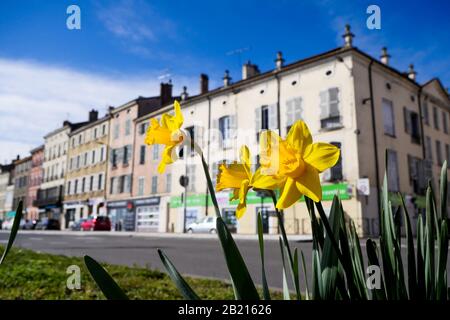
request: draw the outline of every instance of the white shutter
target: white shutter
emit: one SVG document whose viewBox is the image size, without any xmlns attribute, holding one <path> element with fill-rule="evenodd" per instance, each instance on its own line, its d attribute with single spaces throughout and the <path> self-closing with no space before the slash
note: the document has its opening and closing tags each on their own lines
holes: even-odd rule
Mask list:
<svg viewBox="0 0 450 320">
<path fill-rule="evenodd" d="M 237 137 L 237 131 L 238 127 L 237 126 L 236 115 L 234 114 L 230 116 L 230 133 L 231 131 L 230 137 L 233 139 Z"/>
<path fill-rule="evenodd" d="M 273 104 L 268 106 L 269 110 L 269 129 L 273 130 L 277 130 L 278 128 L 277 109 L 277 105 L 275 104 Z"/>
<path fill-rule="evenodd" d="M 328 91 L 323 91 L 319 93 L 320 99 L 320 117 L 321 119 L 325 119 L 329 117 L 328 98 Z"/>
<path fill-rule="evenodd" d="M 255 128 L 256 132 L 259 132 L 261 129 L 261 107 L 259 107 L 255 109 Z"/>
<path fill-rule="evenodd" d="M 294 119 L 293 123 L 298 120 L 302 119 L 302 98 L 300 97 L 296 98 L 295 98 L 293 102 L 293 113 Z"/>
<path fill-rule="evenodd" d="M 339 89 L 337 88 L 332 88 L 330 89 L 329 90 L 329 113 L 330 117 L 336 117 L 340 115 L 339 110 Z"/>
<path fill-rule="evenodd" d="M 219 127 L 219 119 L 213 119 L 212 124 L 212 126 L 210 134 L 210 143 L 213 142 L 211 143 L 217 144 L 219 140 L 219 134 L 220 136 Z"/>
<path fill-rule="evenodd" d="M 294 102 L 293 100 L 290 100 L 286 101 L 286 126 L 290 126 L 291 125 L 294 123 Z"/>
</svg>

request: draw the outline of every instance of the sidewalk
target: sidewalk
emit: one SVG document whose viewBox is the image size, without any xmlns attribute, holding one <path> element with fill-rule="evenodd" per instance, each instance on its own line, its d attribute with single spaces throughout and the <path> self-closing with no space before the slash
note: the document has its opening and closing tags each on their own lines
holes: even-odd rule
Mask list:
<svg viewBox="0 0 450 320">
<path fill-rule="evenodd" d="M 181 239 L 185 238 L 190 239 L 217 239 L 217 234 L 195 234 L 173 233 L 157 233 L 135 232 L 119 232 L 89 231 L 71 231 L 65 230 L 61 231 L 39 230 L 40 231 L 32 230 L 19 230 L 18 235 L 24 234 L 41 235 L 65 235 L 85 237 L 100 236 L 125 237 L 138 237 L 161 238 L 174 238 Z M 290 241 L 312 241 L 312 235 L 287 235 Z M 236 240 L 258 240 L 257 235 L 241 234 L 233 234 L 233 238 Z M 276 234 L 264 234 L 264 240 L 274 241 L 278 241 L 280 235 Z M 9 230 L 0 230 L 0 233 L 9 233 Z"/>
</svg>

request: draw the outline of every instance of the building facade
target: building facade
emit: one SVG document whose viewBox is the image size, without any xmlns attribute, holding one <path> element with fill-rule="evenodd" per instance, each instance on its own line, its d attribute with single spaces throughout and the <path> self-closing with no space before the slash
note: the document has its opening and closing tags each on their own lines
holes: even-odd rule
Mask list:
<svg viewBox="0 0 450 320">
<path fill-rule="evenodd" d="M 0 165 L 0 219 L 4 221 L 7 217 L 9 212 L 12 211 L 13 197 L 14 184 L 13 183 L 14 165 L 12 163 L 7 165 Z"/>
<path fill-rule="evenodd" d="M 280 52 L 276 58 L 275 69 L 261 74 L 254 64 L 248 63 L 243 66 L 242 80 L 233 83 L 228 72 L 225 73 L 223 86 L 182 101 L 183 127 L 205 151 L 213 179 L 217 174 L 218 163 L 238 160 L 238 150 L 243 143 L 250 147 L 254 168 L 258 166 L 258 149 L 259 131 L 267 129 L 275 130 L 284 137 L 293 123 L 300 118 L 306 122 L 313 136 L 313 140 L 331 143 L 340 148 L 341 156 L 337 165 L 321 174 L 324 210 L 330 211 L 332 197 L 337 193 L 342 200 L 346 216 L 354 220 L 358 232 L 363 235 L 376 235 L 379 231 L 379 196 L 384 176 L 386 158 L 389 190 L 392 203 L 399 205 L 398 192 L 404 193 L 414 224 L 424 205 L 424 193 L 429 178 L 434 184 L 439 183 L 440 167 L 449 154 L 450 135 L 448 126 L 450 107 L 449 94 L 436 79 L 424 85 L 417 83 L 413 65 L 405 73 L 390 67 L 387 51 L 383 48 L 381 59 L 376 59 L 352 46 L 352 35 L 347 29 L 344 46 L 285 66 Z M 199 157 L 186 151 L 184 157 L 170 166 L 172 182 L 167 225 L 177 232 L 184 232 L 189 223 L 206 215 L 214 214 L 206 188 L 206 182 Z M 234 217 L 236 203 L 230 202 L 230 192 L 221 192 L 217 194 L 223 216 L 240 233 L 257 233 L 257 212 L 263 212 L 263 228 L 266 233 L 277 233 L 278 227 L 270 197 L 251 191 L 247 199 L 247 212 L 238 222 Z M 284 211 L 286 231 L 293 234 L 310 234 L 310 219 L 304 202 L 301 198 L 297 204 Z M 182 175 L 189 177 L 189 186 L 185 189 L 178 182 Z M 186 209 L 181 197 L 186 192 Z M 168 106 L 159 111 L 171 111 L 172 107 Z"/>
<path fill-rule="evenodd" d="M 104 117 L 95 121 L 98 116 L 97 111 L 92 110 L 90 118 L 92 122 L 80 128 L 73 131 L 69 134 L 69 138 L 68 167 L 66 177 L 65 186 L 64 203 L 63 207 L 66 225 L 65 228 L 69 227 L 70 223 L 92 215 L 106 215 L 105 192 L 107 166 L 107 162 L 109 135 L 109 125 L 110 115 L 108 114 Z"/>
<path fill-rule="evenodd" d="M 121 106 L 116 108 L 111 112 L 109 146 L 109 155 L 107 187 L 107 213 L 111 220 L 113 230 L 120 231 L 134 231 L 138 229 L 155 229 L 154 225 L 146 224 L 151 220 L 147 206 L 159 206 L 160 201 L 159 197 L 146 194 L 139 191 L 139 178 L 141 177 L 141 166 L 139 163 L 140 159 L 135 159 L 138 154 L 140 158 L 141 141 L 139 145 L 134 141 L 136 136 L 142 137 L 136 130 L 141 130 L 142 126 L 137 126 L 136 119 L 143 117 L 145 115 L 160 109 L 162 105 L 165 105 L 173 101 L 172 92 L 172 83 L 161 83 L 160 96 L 147 98 L 140 97 Z M 137 224 L 136 213 L 139 212 L 139 227 L 137 229 Z M 134 186 L 138 188 L 137 190 L 133 190 Z M 156 210 L 152 208 L 149 210 Z"/>
<path fill-rule="evenodd" d="M 43 180 L 43 167 L 42 167 L 44 159 L 44 145 L 42 145 L 30 151 L 31 155 L 31 167 L 29 175 L 29 182 L 27 198 L 27 205 L 26 203 L 27 211 L 26 218 L 30 220 L 35 220 L 39 219 L 39 208 L 33 205 L 36 200 L 39 189 Z"/>
<path fill-rule="evenodd" d="M 29 177 L 32 165 L 32 160 L 31 156 L 29 156 L 24 158 L 15 160 L 13 163 L 14 165 L 14 187 L 13 204 L 13 208 L 17 207 L 21 200 L 23 204 L 23 212 L 25 214 L 28 202 L 27 200 L 28 196 Z"/>
</svg>

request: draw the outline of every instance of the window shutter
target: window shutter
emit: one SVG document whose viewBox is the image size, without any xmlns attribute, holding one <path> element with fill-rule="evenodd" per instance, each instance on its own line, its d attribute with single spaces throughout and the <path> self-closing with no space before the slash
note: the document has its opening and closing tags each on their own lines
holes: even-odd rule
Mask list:
<svg viewBox="0 0 450 320">
<path fill-rule="evenodd" d="M 397 154 L 395 151 L 389 150 L 387 152 L 387 168 L 388 182 L 390 190 L 395 191 L 399 191 L 398 182 L 398 171 L 397 158 Z"/>
<path fill-rule="evenodd" d="M 325 119 L 329 117 L 328 98 L 328 91 L 323 91 L 319 93 L 320 99 L 320 117 L 321 119 Z"/>
<path fill-rule="evenodd" d="M 204 134 L 203 126 L 195 126 L 194 129 L 194 138 L 196 143 L 201 147 L 203 147 L 203 143 L 204 139 L 203 132 Z"/>
<path fill-rule="evenodd" d="M 277 105 L 275 104 L 271 104 L 273 105 L 269 105 L 269 129 L 275 130 L 278 129 L 277 109 Z"/>
<path fill-rule="evenodd" d="M 294 123 L 294 102 L 293 100 L 290 100 L 286 101 L 286 126 L 290 126 L 291 125 Z"/>
<path fill-rule="evenodd" d="M 294 99 L 294 111 L 293 113 L 294 117 L 293 122 L 294 122 L 303 118 L 302 115 L 302 98 L 300 97 Z"/>
<path fill-rule="evenodd" d="M 425 161 L 423 160 L 417 159 L 417 167 L 418 185 L 420 189 L 421 190 L 425 190 L 427 187 L 427 182 L 425 172 Z"/>
<path fill-rule="evenodd" d="M 403 107 L 404 120 L 405 128 L 406 133 L 411 134 L 412 132 L 412 126 L 410 112 L 406 107 Z"/>
<path fill-rule="evenodd" d="M 255 128 L 256 132 L 259 132 L 261 129 L 261 116 L 262 118 L 261 111 L 261 107 L 259 107 L 255 109 Z"/>
<path fill-rule="evenodd" d="M 234 114 L 230 116 L 230 124 L 231 134 L 231 138 L 236 138 L 237 136 L 237 129 L 238 129 L 237 125 L 237 121 L 236 114 Z"/>
<path fill-rule="evenodd" d="M 328 100 L 329 106 L 329 116 L 332 117 L 337 117 L 340 115 L 339 110 L 339 89 L 337 88 L 333 88 L 329 89 L 329 102 Z"/>
</svg>

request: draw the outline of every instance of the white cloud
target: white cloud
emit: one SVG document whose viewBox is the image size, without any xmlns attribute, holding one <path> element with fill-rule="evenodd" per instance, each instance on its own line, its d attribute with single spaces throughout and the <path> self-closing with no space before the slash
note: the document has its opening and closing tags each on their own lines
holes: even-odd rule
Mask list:
<svg viewBox="0 0 450 320">
<path fill-rule="evenodd" d="M 160 81 L 157 77 L 162 71 L 153 71 L 146 74 L 127 76 L 123 76 L 115 74 L 97 74 L 79 71 L 64 67 L 48 65 L 30 61 L 23 61 L 0 58 L 0 162 L 9 161 L 18 154 L 24 156 L 33 148 L 43 143 L 43 135 L 57 128 L 67 119 L 73 122 L 83 121 L 87 119 L 89 110 L 93 108 L 98 110 L 102 117 L 105 113 L 109 105 L 118 106 L 139 96 L 153 96 L 159 94 L 159 85 Z M 174 83 L 174 94 L 181 92 L 181 86 L 186 85 L 191 88 L 196 88 L 197 77 L 176 76 L 172 76 Z"/>
</svg>

